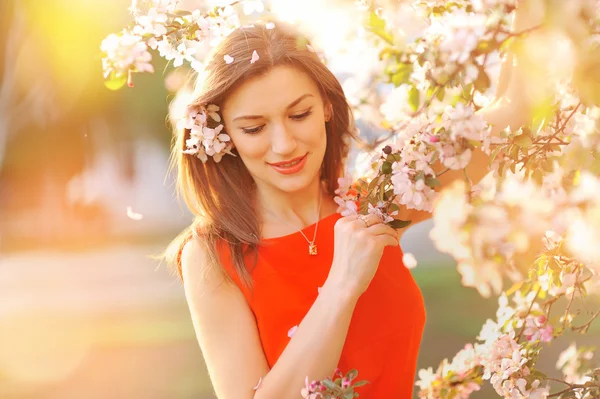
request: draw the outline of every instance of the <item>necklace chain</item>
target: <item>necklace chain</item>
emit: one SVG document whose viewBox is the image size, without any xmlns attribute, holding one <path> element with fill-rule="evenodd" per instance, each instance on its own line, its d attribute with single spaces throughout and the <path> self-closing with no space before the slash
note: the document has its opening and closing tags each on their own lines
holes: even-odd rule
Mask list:
<svg viewBox="0 0 600 399">
<path fill-rule="evenodd" d="M 298 230 L 305 238 L 309 245 L 309 254 L 313 255 L 317 255 L 316 245 L 313 245 L 315 241 L 320 217 L 321 203 L 321 185 L 319 189 L 318 213 L 317 217 L 317 221 L 315 225 L 315 229 L 313 239 L 311 242 L 299 228 Z M 265 208 L 266 210 L 281 221 L 292 227 L 297 228 L 291 224 L 283 220 L 276 215 L 270 210 Z"/>
</svg>

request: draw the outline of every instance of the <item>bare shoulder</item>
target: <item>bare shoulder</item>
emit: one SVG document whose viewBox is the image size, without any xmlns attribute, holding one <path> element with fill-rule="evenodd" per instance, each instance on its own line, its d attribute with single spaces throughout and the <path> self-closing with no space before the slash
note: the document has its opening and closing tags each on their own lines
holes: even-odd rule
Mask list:
<svg viewBox="0 0 600 399">
<path fill-rule="evenodd" d="M 215 392 L 220 399 L 236 399 L 253 398 L 253 388 L 261 378 L 265 376 L 269 369 L 262 347 L 254 315 L 242 292 L 236 284 L 227 280 L 221 266 L 208 263 L 210 258 L 200 243 L 193 238 L 183 248 L 181 259 L 185 295 L 196 335 Z M 236 385 L 230 382 L 236 380 Z"/>
<path fill-rule="evenodd" d="M 183 247 L 181 255 L 181 264 L 184 286 L 188 287 L 192 284 L 202 284 L 202 289 L 214 289 L 221 284 L 225 282 L 225 274 L 219 266 L 220 265 L 212 264 L 210 258 L 203 247 L 196 238 L 192 238 Z"/>
</svg>

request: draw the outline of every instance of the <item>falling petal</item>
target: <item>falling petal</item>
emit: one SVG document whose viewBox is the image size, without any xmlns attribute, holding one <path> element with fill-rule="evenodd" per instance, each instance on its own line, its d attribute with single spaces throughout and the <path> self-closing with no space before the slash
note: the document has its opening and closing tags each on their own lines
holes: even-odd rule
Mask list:
<svg viewBox="0 0 600 399">
<path fill-rule="evenodd" d="M 227 54 L 224 57 L 224 59 L 226 63 L 227 64 L 231 64 L 234 60 L 234 58 Z"/>
<path fill-rule="evenodd" d="M 262 378 L 261 376 L 256 386 L 254 388 L 253 386 L 253 390 L 257 390 L 261 384 L 262 380 Z"/>
<path fill-rule="evenodd" d="M 295 326 L 291 328 L 288 332 L 288 337 L 292 337 L 296 331 L 298 327 L 299 326 Z"/>
<path fill-rule="evenodd" d="M 411 253 L 405 253 L 403 256 L 403 263 L 408 269 L 412 269 L 416 267 L 417 265 L 417 261 L 413 254 Z"/>
<path fill-rule="evenodd" d="M 127 215 L 130 219 L 135 220 L 137 221 L 142 219 L 143 217 L 143 215 L 138 213 L 133 212 L 132 208 L 133 207 L 129 206 L 127 208 Z"/>
<path fill-rule="evenodd" d="M 254 50 L 252 54 L 252 57 L 250 63 L 252 64 L 256 62 L 259 58 L 259 56 L 256 50 Z"/>
<path fill-rule="evenodd" d="M 309 44 L 306 45 L 306 46 L 308 50 L 312 52 L 316 52 L 313 47 Z"/>
<path fill-rule="evenodd" d="M 266 24 L 266 29 L 270 30 L 273 29 L 274 29 L 275 25 L 273 22 L 270 22 Z"/>
<path fill-rule="evenodd" d="M 320 294 L 322 287 L 318 287 L 318 293 Z"/>
</svg>

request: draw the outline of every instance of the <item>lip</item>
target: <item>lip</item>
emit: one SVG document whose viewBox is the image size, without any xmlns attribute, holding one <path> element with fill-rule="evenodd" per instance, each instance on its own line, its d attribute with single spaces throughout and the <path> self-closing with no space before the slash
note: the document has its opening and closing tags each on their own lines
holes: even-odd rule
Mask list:
<svg viewBox="0 0 600 399">
<path fill-rule="evenodd" d="M 269 163 L 269 165 L 274 166 L 281 166 L 285 164 L 291 163 L 299 160 L 305 157 L 308 153 L 307 153 L 302 156 L 286 161 L 275 163 Z"/>
<path fill-rule="evenodd" d="M 278 166 L 275 164 L 270 164 L 270 165 L 273 169 L 279 173 L 284 175 L 288 175 L 297 173 L 302 170 L 307 162 L 308 154 L 304 155 L 306 156 L 300 158 L 300 162 L 295 165 L 291 167 L 286 167 Z"/>
</svg>

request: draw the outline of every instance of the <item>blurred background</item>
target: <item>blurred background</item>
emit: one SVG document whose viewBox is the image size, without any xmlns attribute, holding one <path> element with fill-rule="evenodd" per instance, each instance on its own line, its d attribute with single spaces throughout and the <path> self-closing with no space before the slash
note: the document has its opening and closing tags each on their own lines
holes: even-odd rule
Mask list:
<svg viewBox="0 0 600 399">
<path fill-rule="evenodd" d="M 148 255 L 157 254 L 192 218 L 174 196 L 173 178 L 167 174 L 170 134 L 166 111 L 173 96 L 168 86 L 182 77 L 169 74 L 162 59 L 155 57 L 156 74 L 136 74 L 135 88 L 110 91 L 104 86 L 99 45 L 103 38 L 131 23 L 128 0 L 1 0 L 0 5 L 0 399 L 135 398 L 213 398 L 212 389 L 195 336 L 180 281 Z M 452 260 L 436 251 L 428 239 L 429 222 L 411 228 L 401 243 L 405 251 L 414 253 L 420 265 L 412 271 L 423 292 L 429 314 L 418 367 L 436 367 L 444 357 L 451 357 L 476 336 L 486 318 L 495 316 L 496 300 L 484 301 L 474 290 L 462 288 Z M 556 355 L 570 343 L 567 339 L 553 344 L 540 361 L 548 372 L 554 369 Z M 600 337 L 598 322 L 580 342 L 589 344 Z M 376 133 L 363 124 L 360 133 L 368 137 Z M 488 389 L 472 397 L 493 397 Z M 350 166 L 357 155 L 355 148 L 350 155 Z"/>
</svg>

